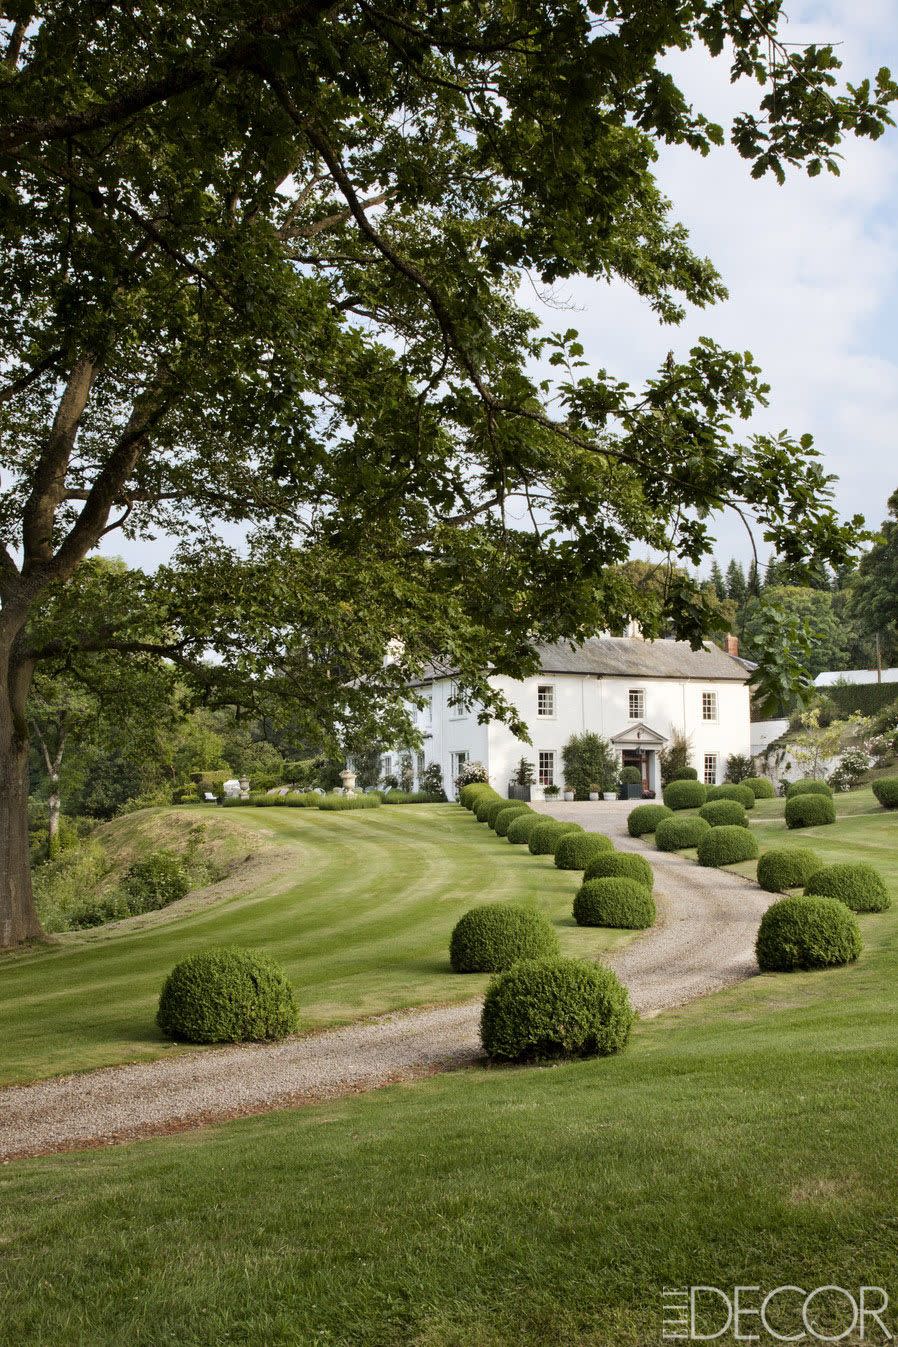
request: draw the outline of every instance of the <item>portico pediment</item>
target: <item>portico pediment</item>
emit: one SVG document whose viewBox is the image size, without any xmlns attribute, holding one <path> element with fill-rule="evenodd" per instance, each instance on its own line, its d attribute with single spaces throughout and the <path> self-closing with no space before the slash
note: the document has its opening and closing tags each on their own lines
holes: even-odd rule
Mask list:
<svg viewBox="0 0 898 1347">
<path fill-rule="evenodd" d="M 637 722 L 615 735 L 611 736 L 611 742 L 618 747 L 660 749 L 668 742 L 667 738 L 649 727 L 642 722 Z"/>
</svg>

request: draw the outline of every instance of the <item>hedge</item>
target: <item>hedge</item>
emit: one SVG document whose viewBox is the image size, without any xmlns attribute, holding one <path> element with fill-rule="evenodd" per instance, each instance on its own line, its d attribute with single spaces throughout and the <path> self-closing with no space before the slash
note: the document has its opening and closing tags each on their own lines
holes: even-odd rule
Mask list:
<svg viewBox="0 0 898 1347">
<path fill-rule="evenodd" d="M 663 819 L 672 817 L 673 811 L 664 804 L 650 804 L 637 805 L 629 814 L 627 821 L 628 832 L 631 837 L 640 837 L 646 834 L 655 832 L 658 823 Z"/>
<path fill-rule="evenodd" d="M 445 794 L 423 791 L 405 791 L 393 789 L 384 793 L 382 797 L 382 803 L 390 805 L 409 804 L 423 804 L 446 803 Z M 371 798 L 369 795 L 364 798 Z"/>
<path fill-rule="evenodd" d="M 478 818 L 485 822 L 491 829 L 495 830 L 495 823 L 499 813 L 508 808 L 510 802 L 505 798 L 500 798 L 493 800 L 490 799 L 478 804 L 479 813 Z"/>
<path fill-rule="evenodd" d="M 803 795 L 818 795 L 832 797 L 833 792 L 830 786 L 822 780 L 810 779 L 801 779 L 787 784 L 786 798 L 791 799 Z"/>
<path fill-rule="evenodd" d="M 769 892 L 780 893 L 793 888 L 803 888 L 813 873 L 820 868 L 820 860 L 817 854 L 809 849 L 797 847 L 782 847 L 769 849 L 760 858 L 757 869 L 757 879 L 761 888 Z"/>
<path fill-rule="evenodd" d="M 570 959 L 524 961 L 493 979 L 487 991 L 481 1018 L 481 1039 L 484 1050 L 492 1059 L 524 1061 L 611 1055 L 625 1048 L 635 1018 L 626 989 L 611 969 L 594 963 Z"/>
<path fill-rule="evenodd" d="M 487 823 L 491 809 L 496 806 L 500 806 L 508 802 L 496 792 L 489 795 L 483 793 L 474 801 L 473 812 L 479 823 Z"/>
<path fill-rule="evenodd" d="M 898 809 L 898 778 L 881 778 L 873 783 L 872 787 L 875 798 L 886 810 Z"/>
<path fill-rule="evenodd" d="M 500 798 L 497 792 L 485 782 L 474 782 L 460 788 L 458 795 L 459 803 L 469 810 L 473 810 L 474 804 L 484 793 L 488 793 L 491 798 Z"/>
<path fill-rule="evenodd" d="M 775 972 L 813 969 L 844 965 L 858 959 L 862 946 L 860 932 L 856 918 L 844 904 L 834 899 L 822 897 L 787 897 L 772 904 L 762 917 L 756 942 L 756 955 L 761 970 Z"/>
<path fill-rule="evenodd" d="M 730 865 L 757 858 L 759 854 L 758 841 L 749 829 L 739 826 L 722 826 L 713 828 L 698 842 L 698 860 L 700 865 L 708 867 L 717 867 Z"/>
<path fill-rule="evenodd" d="M 574 832 L 583 832 L 582 826 L 574 823 L 564 823 L 560 821 L 543 817 L 537 827 L 531 831 L 528 837 L 528 846 L 532 855 L 554 855 L 558 843 L 564 835 Z"/>
<path fill-rule="evenodd" d="M 595 857 L 613 850 L 613 844 L 608 837 L 600 833 L 582 832 L 573 832 L 562 837 L 555 850 L 555 864 L 557 868 L 567 870 L 584 870 Z"/>
<path fill-rule="evenodd" d="M 296 1031 L 298 1012 L 294 991 L 280 967 L 266 955 L 235 948 L 219 948 L 190 955 L 174 967 L 163 985 L 157 1015 L 157 1024 L 164 1034 L 173 1039 L 195 1043 L 263 1041 L 281 1038 Z"/>
<path fill-rule="evenodd" d="M 545 822 L 545 816 L 531 810 L 526 813 L 522 813 L 516 818 L 512 819 L 507 826 L 506 835 L 508 842 L 514 845 L 528 844 L 532 831 Z"/>
<path fill-rule="evenodd" d="M 831 685 L 823 689 L 827 698 L 835 702 L 845 717 L 857 711 L 865 716 L 871 716 L 891 705 L 898 699 L 898 689 L 894 683 L 871 683 L 867 684 L 853 684 Z"/>
<path fill-rule="evenodd" d="M 352 810 L 376 808 L 381 807 L 382 801 L 377 795 L 356 795 L 352 796 L 332 795 L 319 797 L 319 810 L 331 811 Z"/>
<path fill-rule="evenodd" d="M 651 891 L 654 883 L 653 871 L 648 861 L 640 854 L 615 852 L 604 853 L 591 861 L 584 871 L 584 881 L 593 879 L 613 877 L 635 879 Z"/>
<path fill-rule="evenodd" d="M 684 779 L 670 783 L 663 789 L 663 800 L 665 805 L 673 811 L 699 807 L 707 801 L 707 787 L 701 782 Z"/>
<path fill-rule="evenodd" d="M 838 863 L 816 869 L 805 885 L 805 894 L 836 899 L 855 912 L 881 912 L 891 907 L 891 898 L 882 877 L 874 867 L 866 863 Z"/>
<path fill-rule="evenodd" d="M 576 893 L 573 904 L 573 915 L 578 925 L 627 929 L 644 929 L 653 925 L 656 917 L 655 904 L 650 890 L 638 880 L 625 877 L 608 876 L 585 880 Z"/>
<path fill-rule="evenodd" d="M 822 794 L 802 794 L 786 800 L 784 815 L 787 826 L 791 829 L 826 825 L 835 823 L 835 809 L 832 799 Z"/>
<path fill-rule="evenodd" d="M 699 811 L 699 816 L 707 821 L 712 827 L 729 826 L 749 827 L 748 818 L 743 805 L 734 799 L 717 799 L 701 807 Z"/>
<path fill-rule="evenodd" d="M 450 939 L 450 964 L 455 973 L 475 973 L 503 971 L 519 960 L 558 957 L 560 950 L 557 933 L 545 915 L 538 910 L 509 903 L 495 903 L 470 909 L 456 924 Z"/>
<path fill-rule="evenodd" d="M 655 845 L 659 850 L 667 852 L 696 847 L 703 836 L 711 830 L 710 823 L 696 815 L 685 818 L 673 818 L 662 820 L 655 832 Z"/>
<path fill-rule="evenodd" d="M 520 815 L 534 813 L 526 803 L 506 802 L 506 807 L 497 813 L 494 824 L 494 830 L 497 836 L 503 837 L 507 836 L 508 827 L 512 820 Z"/>
<path fill-rule="evenodd" d="M 752 788 L 743 783 L 736 784 L 726 783 L 721 785 L 710 787 L 707 793 L 707 801 L 731 800 L 740 803 L 745 810 L 752 810 L 755 805 L 755 796 Z"/>
<path fill-rule="evenodd" d="M 773 782 L 768 777 L 748 777 L 741 784 L 749 787 L 752 791 L 756 799 L 768 799 L 775 798 L 776 792 Z"/>
</svg>

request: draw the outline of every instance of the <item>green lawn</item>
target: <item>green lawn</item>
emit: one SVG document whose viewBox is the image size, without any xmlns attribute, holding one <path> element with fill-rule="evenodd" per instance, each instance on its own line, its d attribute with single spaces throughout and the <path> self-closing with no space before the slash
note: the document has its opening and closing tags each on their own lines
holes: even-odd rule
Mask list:
<svg viewBox="0 0 898 1347">
<path fill-rule="evenodd" d="M 167 971 L 184 955 L 209 945 L 233 944 L 267 950 L 281 962 L 298 989 L 303 1030 L 411 1005 L 457 1001 L 481 993 L 486 977 L 452 975 L 447 964 L 448 939 L 455 920 L 474 903 L 507 897 L 542 907 L 558 925 L 564 952 L 587 956 L 629 938 L 625 933 L 581 929 L 572 922 L 571 907 L 579 876 L 555 869 L 552 858 L 532 857 L 526 848 L 511 846 L 457 806 L 390 806 L 377 810 L 329 814 L 297 809 L 237 809 L 215 813 L 216 823 L 236 818 L 295 850 L 294 871 L 244 896 L 221 901 L 202 910 L 138 930 L 109 928 L 67 937 L 47 949 L 0 959 L 0 1084 L 184 1050 L 163 1041 L 154 1024 L 158 994 Z"/>
<path fill-rule="evenodd" d="M 320 1106 L 116 1149 L 14 1164 L 0 1170 L 0 1285 L 8 1288 L 0 1341 L 12 1347 L 49 1344 L 304 1347 L 647 1347 L 661 1343 L 661 1290 L 686 1285 L 883 1285 L 898 1304 L 898 906 L 883 915 L 860 917 L 866 950 L 856 966 L 824 973 L 762 977 L 639 1025 L 629 1051 L 618 1058 L 539 1069 L 472 1070 Z M 898 816 L 867 812 L 810 834 L 782 834 L 775 819 L 763 825 L 765 838 L 810 843 L 833 858 L 851 858 L 859 845 L 896 877 Z M 475 849 L 487 865 L 494 844 L 473 825 Z M 447 837 L 465 836 L 464 818 L 444 824 Z"/>
</svg>

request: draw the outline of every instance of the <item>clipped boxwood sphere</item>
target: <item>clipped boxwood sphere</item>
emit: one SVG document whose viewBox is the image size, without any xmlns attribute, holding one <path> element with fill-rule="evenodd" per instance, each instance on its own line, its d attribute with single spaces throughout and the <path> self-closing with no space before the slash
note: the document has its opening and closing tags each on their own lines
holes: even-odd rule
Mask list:
<svg viewBox="0 0 898 1347">
<path fill-rule="evenodd" d="M 757 858 L 759 854 L 758 842 L 749 829 L 741 826 L 722 826 L 713 828 L 698 842 L 698 860 L 700 865 L 711 867 L 725 866 Z"/>
<path fill-rule="evenodd" d="M 748 827 L 747 815 L 743 805 L 734 799 L 716 799 L 703 806 L 699 811 L 699 816 L 707 821 L 712 827 L 729 826 Z"/>
<path fill-rule="evenodd" d="M 834 805 L 831 798 L 821 794 L 812 793 L 795 796 L 786 800 L 784 815 L 787 826 L 791 829 L 826 825 L 835 823 L 836 818 Z"/>
<path fill-rule="evenodd" d="M 239 948 L 220 948 L 203 951 L 189 956 L 176 965 L 168 976 L 162 990 L 157 1015 L 157 1024 L 164 1034 L 173 1039 L 194 1043 L 261 1041 L 278 1039 L 295 1032 L 298 1022 L 298 1009 L 294 991 L 280 967 L 266 955 Z"/>
<path fill-rule="evenodd" d="M 883 879 L 874 867 L 865 863 L 838 863 L 817 869 L 810 877 L 805 888 L 805 894 L 832 898 L 840 901 L 855 912 L 883 912 L 891 906 L 891 899 Z"/>
<path fill-rule="evenodd" d="M 655 831 L 655 844 L 658 849 L 667 852 L 696 847 L 703 836 L 711 830 L 710 823 L 696 815 L 684 818 L 672 818 L 661 820 Z"/>
<path fill-rule="evenodd" d="M 740 803 L 745 810 L 752 810 L 755 805 L 755 796 L 751 788 L 745 784 L 726 783 L 708 788 L 707 797 L 708 801 L 732 800 Z"/>
<path fill-rule="evenodd" d="M 506 807 L 498 812 L 493 825 L 496 835 L 503 837 L 507 836 L 508 827 L 512 820 L 522 814 L 528 814 L 533 812 L 525 802 L 506 804 Z"/>
<path fill-rule="evenodd" d="M 808 849 L 796 847 L 782 847 L 769 849 L 760 858 L 757 869 L 757 879 L 761 888 L 769 892 L 780 893 L 793 888 L 803 888 L 810 878 L 820 867 L 820 860 L 816 853 Z"/>
<path fill-rule="evenodd" d="M 527 844 L 533 830 L 545 822 L 544 816 L 532 810 L 526 813 L 522 813 L 508 823 L 506 830 L 507 841 L 514 845 Z"/>
<path fill-rule="evenodd" d="M 875 798 L 885 809 L 898 809 L 898 778 L 883 778 L 874 782 L 872 787 Z"/>
<path fill-rule="evenodd" d="M 584 870 L 594 857 L 613 850 L 613 844 L 608 837 L 600 833 L 582 832 L 576 832 L 563 835 L 555 850 L 555 864 L 557 868 L 568 870 Z"/>
<path fill-rule="evenodd" d="M 508 808 L 510 803 L 507 799 L 501 797 L 494 800 L 488 800 L 482 807 L 482 821 L 486 822 L 491 829 L 495 830 L 495 823 L 499 813 Z"/>
<path fill-rule="evenodd" d="M 654 876 L 649 862 L 641 855 L 635 853 L 611 851 L 591 860 L 584 873 L 584 881 L 597 878 L 617 877 L 635 879 L 651 891 L 654 883 Z"/>
<path fill-rule="evenodd" d="M 806 795 L 818 795 L 832 797 L 832 789 L 826 782 L 814 779 L 801 779 L 791 783 L 787 786 L 786 795 L 787 799 L 791 799 L 797 796 Z"/>
<path fill-rule="evenodd" d="M 756 799 L 768 799 L 775 798 L 776 792 L 773 781 L 766 777 L 748 777 L 741 783 L 751 789 Z"/>
<path fill-rule="evenodd" d="M 664 804 L 673 811 L 693 808 L 698 808 L 706 802 L 707 794 L 707 787 L 702 783 L 694 780 L 685 779 L 670 782 L 664 789 L 663 794 Z"/>
<path fill-rule="evenodd" d="M 653 833 L 661 820 L 672 816 L 673 811 L 664 804 L 643 804 L 637 806 L 629 813 L 627 821 L 628 832 L 631 837 L 640 837 L 649 833 Z"/>
<path fill-rule="evenodd" d="M 481 1039 L 484 1050 L 491 1058 L 512 1061 L 530 1061 L 574 1057 L 607 1056 L 621 1051 L 627 1043 L 635 1016 L 626 989 L 611 969 L 581 960 L 553 959 L 522 962 L 493 979 L 487 991 L 481 1018 Z"/>
<path fill-rule="evenodd" d="M 579 833 L 583 832 L 582 826 L 578 824 L 566 823 L 556 820 L 543 818 L 539 826 L 531 831 L 528 838 L 528 846 L 532 855 L 554 855 L 558 843 L 563 836 L 574 832 Z"/>
<path fill-rule="evenodd" d="M 578 925 L 630 929 L 644 929 L 654 924 L 656 913 L 652 892 L 640 881 L 633 878 L 609 876 L 585 880 L 575 895 L 573 906 L 573 915 Z"/>
<path fill-rule="evenodd" d="M 668 781 L 689 780 L 698 780 L 698 773 L 696 768 L 689 766 L 681 768 L 671 773 Z"/>
<path fill-rule="evenodd" d="M 807 970 L 842 965 L 855 961 L 861 952 L 862 944 L 857 919 L 843 903 L 827 897 L 787 897 L 772 904 L 762 917 L 756 942 L 756 954 L 761 971 L 782 971 Z"/>
<path fill-rule="evenodd" d="M 492 795 L 496 794 L 486 782 L 475 782 L 460 788 L 458 798 L 460 803 L 469 810 L 473 810 L 475 802 L 485 793 Z"/>
<path fill-rule="evenodd" d="M 450 964 L 455 973 L 499 972 L 509 968 L 518 960 L 556 957 L 560 953 L 557 933 L 545 915 L 538 910 L 509 903 L 496 903 L 472 908 L 456 924 L 450 940 Z"/>
<path fill-rule="evenodd" d="M 490 811 L 496 807 L 508 803 L 496 793 L 487 794 L 483 793 L 475 800 L 473 812 L 478 822 L 483 823 L 488 822 Z"/>
</svg>

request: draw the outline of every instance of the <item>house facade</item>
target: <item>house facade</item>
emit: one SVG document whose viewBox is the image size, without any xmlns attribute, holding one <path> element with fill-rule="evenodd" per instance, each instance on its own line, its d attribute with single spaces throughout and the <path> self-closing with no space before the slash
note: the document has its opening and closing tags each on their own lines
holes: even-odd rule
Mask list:
<svg viewBox="0 0 898 1347">
<path fill-rule="evenodd" d="M 572 735 L 593 731 L 611 741 L 624 764 L 640 768 L 645 788 L 661 793 L 658 755 L 676 732 L 687 736 L 699 778 L 712 785 L 723 780 L 727 758 L 750 750 L 749 668 L 734 655 L 710 645 L 694 651 L 687 643 L 667 640 L 650 641 L 635 637 L 598 637 L 575 649 L 564 643 L 540 646 L 540 674 L 518 681 L 498 676 L 494 681 L 528 726 L 532 742 L 526 745 L 499 722 L 478 723 L 476 707 L 459 704 L 453 676 L 435 671 L 417 687 L 429 699 L 418 720 L 424 750 L 416 754 L 416 782 L 427 763 L 440 763 L 448 796 L 454 796 L 453 782 L 466 761 L 481 761 L 487 769 L 491 786 L 504 795 L 522 756 L 532 762 L 538 784 L 564 786 L 562 749 Z M 384 755 L 383 774 L 398 772 L 399 753 Z"/>
</svg>

